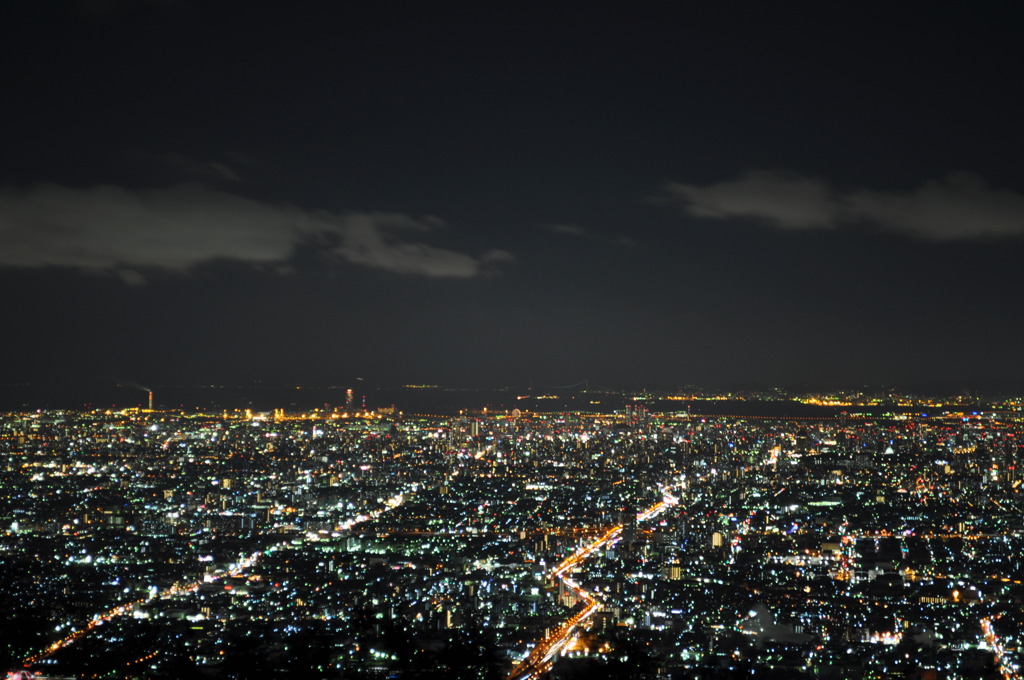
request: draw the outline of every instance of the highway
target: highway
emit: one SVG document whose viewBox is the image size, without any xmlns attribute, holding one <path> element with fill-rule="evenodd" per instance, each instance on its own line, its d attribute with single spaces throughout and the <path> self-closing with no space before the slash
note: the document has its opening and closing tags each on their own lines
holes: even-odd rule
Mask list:
<svg viewBox="0 0 1024 680">
<path fill-rule="evenodd" d="M 526 680 L 540 676 L 551 668 L 554 659 L 572 638 L 577 630 L 600 608 L 600 604 L 593 594 L 583 588 L 571 578 L 572 572 L 597 551 L 616 542 L 621 537 L 623 525 L 615 525 L 590 542 L 583 544 L 556 566 L 549 574 L 549 579 L 557 579 L 583 604 L 583 608 L 546 636 L 538 641 L 526 658 L 516 665 L 508 676 L 508 680 Z M 678 503 L 678 499 L 663 491 L 663 499 L 637 515 L 637 520 L 641 522 L 652 519 L 672 505 Z"/>
<path fill-rule="evenodd" d="M 57 640 L 39 652 L 25 659 L 22 664 L 27 667 L 51 656 L 58 651 L 68 646 L 103 624 L 114 619 L 131 613 L 137 606 L 154 599 L 159 596 L 165 598 L 180 596 L 196 591 L 204 583 L 215 582 L 223 578 L 240 576 L 252 567 L 264 556 L 291 546 L 291 536 L 289 538 L 254 552 L 232 564 L 225 570 L 219 570 L 206 576 L 201 580 L 185 583 L 177 583 L 158 594 L 155 590 L 147 597 L 120 604 L 104 612 L 94 615 L 88 623 L 80 628 L 74 628 L 64 637 Z M 359 524 L 376 519 L 385 513 L 402 505 L 405 499 L 402 493 L 383 501 L 382 506 L 366 514 L 361 514 L 347 520 L 339 526 L 339 530 L 346 531 Z"/>
<path fill-rule="evenodd" d="M 1006 657 L 1006 652 L 992 625 L 992 619 L 988 617 L 981 619 L 980 623 L 985 640 L 989 647 L 995 654 L 998 667 L 1001 676 L 1006 680 L 1017 680 L 1018 676 L 1016 669 Z"/>
</svg>

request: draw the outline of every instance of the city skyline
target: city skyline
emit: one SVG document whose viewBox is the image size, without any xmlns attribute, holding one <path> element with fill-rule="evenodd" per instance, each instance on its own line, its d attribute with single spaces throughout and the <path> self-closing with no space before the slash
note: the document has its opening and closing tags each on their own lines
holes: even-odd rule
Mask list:
<svg viewBox="0 0 1024 680">
<path fill-rule="evenodd" d="M 43 6 L 10 2 L 0 13 L 9 34 L 0 47 L 12 70 L 4 112 L 5 161 L 0 171 L 0 288 L 6 292 L 5 385 L 209 384 L 350 385 L 359 377 L 373 384 L 564 385 L 586 380 L 615 387 L 746 386 L 894 387 L 1010 391 L 1024 389 L 1024 362 L 1020 357 L 1024 200 L 1016 35 L 1022 10 L 1006 5 L 845 10 L 836 7 L 560 11 L 422 9 L 418 14 L 321 5 L 271 9 L 231 2 L 81 0 Z"/>
<path fill-rule="evenodd" d="M 436 415 L 354 411 L 351 405 L 305 411 L 146 409 L 0 412 L 0 564 L 9 576 L 0 587 L 5 616 L 0 665 L 13 678 L 260 678 L 280 673 L 320 678 L 472 678 L 550 680 L 581 677 L 715 679 L 756 676 L 845 680 L 894 677 L 955 678 L 1019 678 L 1024 528 L 1021 518 L 1022 402 L 1018 397 L 973 412 L 957 399 L 923 409 L 778 417 L 765 406 L 748 415 L 696 415 L 676 400 L 663 410 L 651 401 L 587 412 L 482 412 Z"/>
</svg>

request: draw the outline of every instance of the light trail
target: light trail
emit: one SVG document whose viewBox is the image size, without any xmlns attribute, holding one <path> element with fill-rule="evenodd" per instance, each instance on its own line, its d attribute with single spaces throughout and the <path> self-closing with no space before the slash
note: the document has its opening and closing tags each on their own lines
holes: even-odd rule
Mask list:
<svg viewBox="0 0 1024 680">
<path fill-rule="evenodd" d="M 607 530 L 600 536 L 589 543 L 582 545 L 555 567 L 549 575 L 550 579 L 557 579 L 585 605 L 583 609 L 572 616 L 560 626 L 537 643 L 526 658 L 519 662 L 508 676 L 508 680 L 527 680 L 538 676 L 549 670 L 553 663 L 552 659 L 561 652 L 574 635 L 577 629 L 583 624 L 600 608 L 600 604 L 593 594 L 583 588 L 570 577 L 571 572 L 596 551 L 617 541 L 622 536 L 623 525 L 615 525 Z M 669 507 L 678 503 L 678 499 L 663 491 L 663 499 L 649 508 L 637 514 L 637 522 L 650 520 L 663 512 Z"/>
<path fill-rule="evenodd" d="M 994 630 L 991 617 L 981 618 L 980 624 L 986 642 L 995 653 L 998 666 L 1001 676 L 1006 680 L 1016 680 L 1019 676 L 1006 657 L 1006 651 Z"/>
<path fill-rule="evenodd" d="M 41 651 L 25 659 L 23 665 L 28 666 L 39 662 L 73 643 L 105 623 L 114 619 L 131 613 L 135 607 L 160 597 L 166 598 L 179 596 L 197 591 L 202 584 L 216 582 L 226 577 L 238 577 L 251 568 L 263 557 L 291 545 L 291 537 L 285 540 L 253 552 L 230 565 L 227 570 L 208 575 L 200 580 L 184 584 L 174 584 L 160 593 L 154 591 L 147 597 L 120 604 L 102 613 L 96 615 L 82 628 L 73 630 L 66 636 L 52 643 Z M 358 524 L 377 519 L 381 515 L 402 505 L 405 499 L 403 494 L 400 493 L 384 501 L 383 506 L 368 513 L 358 515 L 345 521 L 339 526 L 339 530 L 347 530 Z"/>
</svg>

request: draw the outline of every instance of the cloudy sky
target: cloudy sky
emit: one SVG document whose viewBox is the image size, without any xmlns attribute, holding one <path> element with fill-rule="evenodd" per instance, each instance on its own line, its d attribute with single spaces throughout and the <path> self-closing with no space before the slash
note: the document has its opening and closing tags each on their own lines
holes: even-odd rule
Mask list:
<svg viewBox="0 0 1024 680">
<path fill-rule="evenodd" d="M 333 2 L 293 6 L 189 0 L 79 0 L 47 3 L 9 2 L 0 7 L 5 77 L 0 174 L 0 287 L 4 300 L 5 381 L 102 383 L 116 376 L 144 383 L 343 384 L 360 376 L 380 384 L 420 382 L 488 385 L 594 383 L 619 386 L 780 385 L 1023 388 L 1024 134 L 1017 31 L 1024 12 L 1012 3 L 889 6 L 733 4 L 700 9 L 454 9 L 432 4 L 413 14 Z"/>
</svg>

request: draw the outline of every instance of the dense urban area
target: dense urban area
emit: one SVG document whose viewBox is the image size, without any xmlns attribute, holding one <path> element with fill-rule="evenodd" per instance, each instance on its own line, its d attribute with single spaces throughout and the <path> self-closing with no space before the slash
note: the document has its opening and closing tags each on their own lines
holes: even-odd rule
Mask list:
<svg viewBox="0 0 1024 680">
<path fill-rule="evenodd" d="M 543 400 L 531 400 L 531 408 L 466 410 L 450 415 L 409 414 L 393 408 L 363 410 L 349 397 L 345 406 L 304 411 L 125 409 L 19 411 L 0 415 L 0 604 L 4 612 L 0 657 L 10 678 L 499 678 L 1017 678 L 1024 621 L 1024 507 L 1021 492 L 1024 434 L 1020 400 L 987 401 L 890 399 L 891 411 L 858 409 L 849 396 L 807 396 L 802 403 L 849 406 L 826 416 L 694 415 L 700 395 L 687 394 L 655 404 L 639 394 L 612 411 L 542 411 Z"/>
</svg>

